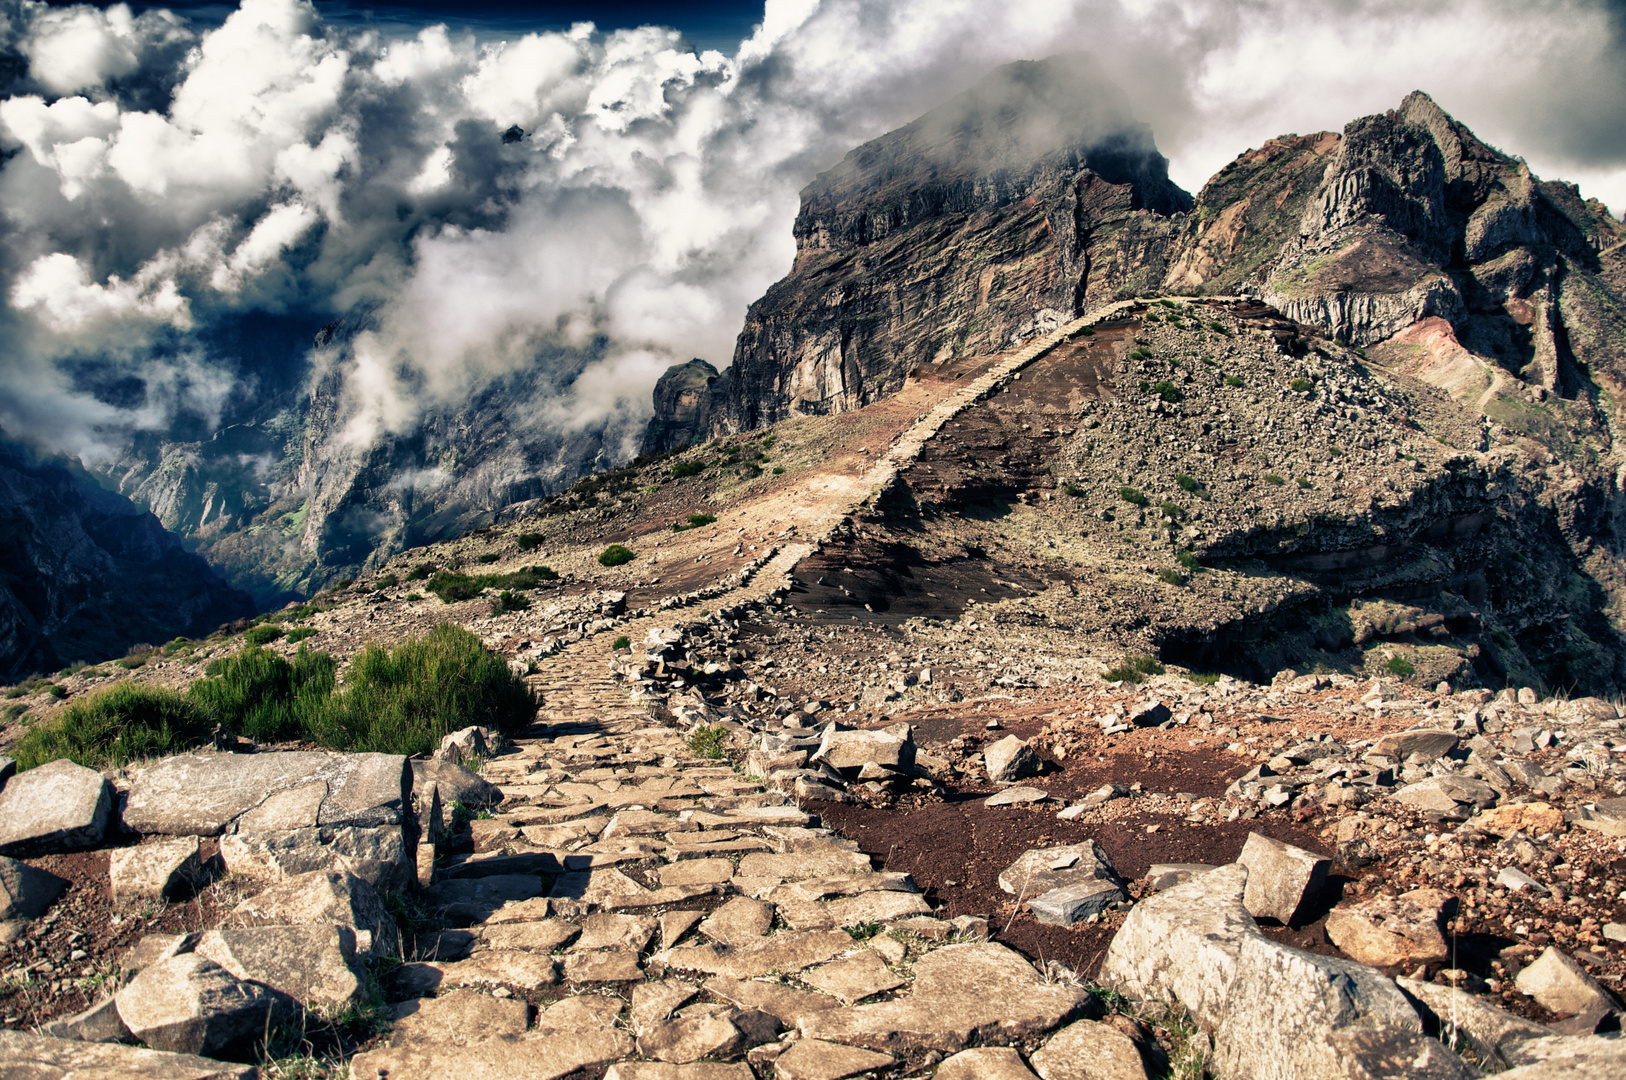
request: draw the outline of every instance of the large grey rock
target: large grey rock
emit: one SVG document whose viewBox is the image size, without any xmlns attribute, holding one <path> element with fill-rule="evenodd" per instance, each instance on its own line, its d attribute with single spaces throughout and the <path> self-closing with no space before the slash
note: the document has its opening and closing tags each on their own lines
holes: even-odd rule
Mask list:
<svg viewBox="0 0 1626 1080">
<path fill-rule="evenodd" d="M 108 998 L 72 1016 L 45 1025 L 41 1030 L 43 1034 L 54 1038 L 75 1039 L 90 1042 L 134 1042 L 133 1036 L 118 1013 L 116 1001 Z"/>
<path fill-rule="evenodd" d="M 1434 729 L 1419 729 L 1393 733 L 1380 737 L 1372 748 L 1372 752 L 1399 761 L 1403 761 L 1415 754 L 1428 761 L 1433 761 L 1455 749 L 1459 741 L 1459 737 L 1451 732 Z"/>
<path fill-rule="evenodd" d="M 370 828 L 402 824 L 409 802 L 412 775 L 405 756 L 369 753 L 339 755 L 311 752 L 255 754 L 189 754 L 165 759 L 141 770 L 134 778 L 122 816 L 126 826 L 138 832 L 180 835 L 216 835 L 263 806 L 267 809 L 244 823 L 249 829 L 278 831 L 320 826 Z"/>
<path fill-rule="evenodd" d="M 146 968 L 115 996 L 119 1016 L 136 1039 L 155 1049 L 188 1054 L 200 1054 L 245 1060 L 268 1027 L 275 1027 L 296 1010 L 293 1001 L 267 987 L 239 980 L 213 961 L 197 954 L 183 954 Z"/>
<path fill-rule="evenodd" d="M 1316 900 L 1324 887 L 1331 860 L 1301 848 L 1251 832 L 1237 861 L 1248 868 L 1247 886 L 1243 898 L 1244 905 L 1254 918 L 1271 917 L 1284 925 L 1294 925 L 1306 908 Z"/>
<path fill-rule="evenodd" d="M 915 981 L 909 995 L 890 1001 L 815 1012 L 798 1018 L 798 1026 L 804 1036 L 892 1053 L 920 1050 L 957 1051 L 972 1043 L 1011 1042 L 1045 1031 L 1083 1015 L 1091 1000 L 1087 992 L 1077 987 L 1044 984 L 1031 964 L 1015 952 L 995 943 L 946 946 L 923 956 L 915 965 Z"/>
<path fill-rule="evenodd" d="M 431 759 L 427 760 L 413 759 L 411 763 L 415 790 L 423 791 L 429 783 L 439 785 L 442 804 L 456 803 L 471 809 L 495 808 L 504 799 L 501 789 L 459 763 L 449 760 Z"/>
<path fill-rule="evenodd" d="M 1571 1036 L 1534 1039 L 1517 1043 L 1508 1048 L 1507 1057 L 1515 1067 L 1499 1075 L 1499 1079 L 1518 1080 L 1617 1080 L 1626 1073 L 1626 1042 L 1618 1038 L 1580 1037 Z"/>
<path fill-rule="evenodd" d="M 1051 1037 L 1031 1058 L 1032 1067 L 1043 1080 L 1149 1080 L 1138 1046 L 1125 1033 L 1110 1025 L 1082 1019 L 1062 1029 Z"/>
<path fill-rule="evenodd" d="M 527 1029 L 529 1008 L 523 1000 L 503 999 L 469 989 L 458 989 L 432 999 L 414 999 L 395 1005 L 391 1043 L 398 1045 L 410 1042 L 423 1042 L 467 1045 L 495 1038 L 521 1036 Z"/>
<path fill-rule="evenodd" d="M 208 958 L 238 978 L 264 984 L 302 1003 L 315 1005 L 334 1014 L 366 1000 L 366 990 L 359 973 L 354 928 L 331 924 L 319 925 L 228 928 L 203 932 L 194 949 L 195 953 Z"/>
<path fill-rule="evenodd" d="M 1515 980 L 1518 989 L 1534 998 L 1545 1007 L 1555 1012 L 1578 1014 L 1596 1010 L 1621 1009 L 1621 1001 L 1583 970 L 1573 958 L 1555 947 L 1549 946 L 1537 959 L 1520 971 Z"/>
<path fill-rule="evenodd" d="M 1244 937 L 1215 1038 L 1215 1071 L 1229 1080 L 1309 1080 L 1343 1075 L 1340 1054 L 1332 1048 L 1331 1037 L 1336 1030 L 1354 1027 L 1392 1027 L 1421 1032 L 1421 1019 L 1395 984 L 1376 970 L 1361 964 L 1306 953 L 1255 934 Z"/>
<path fill-rule="evenodd" d="M 68 881 L 55 875 L 12 858 L 0 856 L 0 921 L 37 918 L 57 899 L 68 886 Z"/>
<path fill-rule="evenodd" d="M 988 746 L 983 753 L 984 763 L 991 781 L 998 782 L 1014 781 L 1038 773 L 1042 767 L 1042 760 L 1027 742 L 1014 735 L 1009 735 Z"/>
<path fill-rule="evenodd" d="M 1390 1027 L 1351 1027 L 1330 1032 L 1328 1042 L 1340 1071 L 1326 1075 L 1348 1080 L 1476 1080 L 1484 1075 L 1480 1070 L 1462 1059 L 1439 1040 L 1409 1029 Z"/>
<path fill-rule="evenodd" d="M 909 769 L 914 763 L 915 747 L 909 725 L 899 724 L 880 730 L 841 729 L 832 723 L 825 728 L 820 744 L 810 760 L 815 763 L 823 763 L 849 777 L 854 776 L 867 764 L 873 764 L 895 772 Z"/>
<path fill-rule="evenodd" d="M 200 883 L 203 876 L 197 837 L 185 837 L 113 850 L 110 854 L 110 883 L 115 903 L 120 905 L 180 898 Z"/>
<path fill-rule="evenodd" d="M 351 873 L 381 891 L 398 891 L 416 879 L 416 867 L 409 860 L 405 836 L 400 825 L 374 827 L 306 828 L 289 831 L 239 831 L 220 838 L 220 856 L 229 871 L 242 877 L 274 883 L 312 871 L 341 870 Z"/>
<path fill-rule="evenodd" d="M 804 1039 L 791 1044 L 789 1048 L 774 1061 L 774 1075 L 777 1080 L 842 1080 L 889 1068 L 896 1063 L 891 1055 L 814 1039 Z"/>
<path fill-rule="evenodd" d="M 104 837 L 112 804 L 110 784 L 97 772 L 62 758 L 16 774 L 0 790 L 0 855 L 27 856 L 96 847 Z"/>
<path fill-rule="evenodd" d="M 1457 988 L 1402 977 L 1395 981 L 1411 997 L 1420 1015 L 1443 1032 L 1453 1029 L 1469 1043 L 1482 1063 L 1495 1068 L 1504 1068 L 1511 1064 L 1507 1057 L 1507 1050 L 1520 1042 L 1551 1036 L 1551 1029 L 1498 1008 L 1486 998 Z"/>
<path fill-rule="evenodd" d="M 343 872 L 317 871 L 289 879 L 239 903 L 231 917 L 237 925 L 250 926 L 277 925 L 337 925 L 351 927 L 357 932 L 357 951 L 382 957 L 400 956 L 398 933 L 394 919 L 386 912 L 378 895 L 365 881 Z"/>
<path fill-rule="evenodd" d="M 1141 901 L 1132 910 L 1110 944 L 1100 974 L 1101 982 L 1114 986 L 1131 999 L 1183 1005 L 1202 1028 L 1213 1029 L 1222 1019 L 1243 941 L 1258 931 L 1242 900 L 1248 876 L 1247 867 L 1232 863 Z"/>
<path fill-rule="evenodd" d="M 1037 1080 L 1024 1063 L 1020 1053 L 1016 1049 L 1008 1047 L 986 1047 L 962 1051 L 947 1058 L 933 1075 L 934 1080 Z"/>
<path fill-rule="evenodd" d="M 1577 811 L 1575 823 L 1579 827 L 1611 837 L 1626 837 L 1626 798 L 1603 799 L 1595 803 L 1582 805 Z"/>
<path fill-rule="evenodd" d="M 253 1080 L 258 1074 L 256 1067 L 223 1062 L 187 1054 L 172 1053 L 137 1047 L 39 1036 L 16 1031 L 0 1030 L 0 1076 L 8 1080 L 197 1080 Z"/>
<path fill-rule="evenodd" d="M 1442 813 L 1454 813 L 1462 806 L 1472 805 L 1482 808 L 1494 805 L 1498 797 L 1496 790 L 1482 781 L 1469 777 L 1451 775 L 1430 778 L 1398 789 L 1392 796 L 1395 800 L 1419 809 L 1438 811 Z"/>
<path fill-rule="evenodd" d="M 1347 955 L 1359 962 L 1380 967 L 1394 966 L 1412 968 L 1419 964 L 1447 960 L 1450 947 L 1445 937 L 1444 922 L 1457 906 L 1457 897 L 1439 890 L 1425 888 L 1410 891 L 1397 897 L 1377 896 L 1367 900 L 1341 905 L 1328 914 L 1326 925 L 1327 937 Z"/>
<path fill-rule="evenodd" d="M 469 726 L 447 735 L 442 739 L 433 759 L 457 765 L 476 764 L 491 756 L 496 739 L 488 728 L 477 726 Z"/>
</svg>

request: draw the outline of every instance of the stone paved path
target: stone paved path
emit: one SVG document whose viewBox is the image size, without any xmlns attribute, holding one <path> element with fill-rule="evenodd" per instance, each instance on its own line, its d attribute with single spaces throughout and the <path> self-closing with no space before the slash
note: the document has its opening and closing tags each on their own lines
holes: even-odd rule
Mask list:
<svg viewBox="0 0 1626 1080">
<path fill-rule="evenodd" d="M 1029 1038 L 1081 1015 L 1087 996 L 1080 988 L 1047 984 L 1024 957 L 988 941 L 985 919 L 939 920 L 907 875 L 876 872 L 854 843 L 822 828 L 783 794 L 691 750 L 682 731 L 656 723 L 609 667 L 606 640 L 625 634 L 637 647 L 673 626 L 680 610 L 620 621 L 540 659 L 529 681 L 545 698 L 536 723 L 480 770 L 504 795 L 497 814 L 471 822 L 477 853 L 440 869 L 424 900 L 436 929 L 419 935 L 408 962 L 389 977 L 397 1018 L 389 1046 L 356 1056 L 351 1071 L 356 1080 L 501 1077 L 550 1078 L 614 1061 L 606 1076 L 623 1080 L 706 1080 L 761 1075 L 830 1080 L 890 1069 L 896 1062 Z M 705 601 L 711 610 L 769 603 L 817 540 L 909 466 L 937 429 L 1056 345 L 1128 304 L 1119 304 L 1072 322 L 1016 352 L 924 414 L 863 477 L 830 484 L 800 530 L 811 541 L 784 545 L 743 585 Z M 533 1016 L 523 997 L 544 1004 Z"/>
</svg>

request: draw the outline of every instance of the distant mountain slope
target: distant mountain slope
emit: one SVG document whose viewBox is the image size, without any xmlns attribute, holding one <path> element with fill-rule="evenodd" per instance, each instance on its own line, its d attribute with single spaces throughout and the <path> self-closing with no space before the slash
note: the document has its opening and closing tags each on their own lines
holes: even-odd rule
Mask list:
<svg viewBox="0 0 1626 1080">
<path fill-rule="evenodd" d="M 19 446 L 0 439 L 0 679 L 13 680 L 35 672 L 51 671 L 79 658 L 93 661 L 122 655 L 134 642 L 160 643 L 179 635 L 197 636 L 254 611 L 250 596 L 227 586 L 202 558 L 187 552 L 178 538 L 164 529 L 157 518 L 61 464 L 41 463 Z"/>
</svg>

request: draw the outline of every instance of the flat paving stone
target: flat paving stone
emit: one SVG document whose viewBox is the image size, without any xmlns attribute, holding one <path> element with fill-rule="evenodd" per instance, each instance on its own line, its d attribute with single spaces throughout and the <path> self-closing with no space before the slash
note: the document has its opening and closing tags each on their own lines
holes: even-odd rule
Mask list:
<svg viewBox="0 0 1626 1080">
<path fill-rule="evenodd" d="M 699 989 L 695 984 L 674 980 L 661 980 L 640 983 L 632 989 L 630 1014 L 634 1032 L 639 1034 L 668 1019 L 673 1011 L 695 996 Z"/>
<path fill-rule="evenodd" d="M 555 960 L 551 957 L 520 950 L 490 950 L 477 953 L 466 960 L 440 966 L 443 986 L 491 986 L 506 985 L 530 992 L 558 982 Z"/>
<path fill-rule="evenodd" d="M 538 1034 L 580 1032 L 594 1030 L 609 1030 L 614 1029 L 624 1004 L 621 999 L 607 995 L 586 993 L 565 998 L 550 1006 L 538 1016 L 535 1029 Z"/>
<path fill-rule="evenodd" d="M 437 998 L 409 1000 L 397 1004 L 393 1010 L 392 1043 L 429 1042 L 467 1045 L 491 1039 L 523 1035 L 527 1029 L 529 1008 L 523 1000 L 498 998 L 469 989 L 458 989 Z"/>
<path fill-rule="evenodd" d="M 869 856 L 854 852 L 833 851 L 817 854 L 796 853 L 790 854 L 751 854 L 742 859 L 737 871 L 739 876 L 764 877 L 776 877 L 782 880 L 792 880 L 818 876 L 841 875 L 860 873 L 871 869 Z"/>
<path fill-rule="evenodd" d="M 522 950 L 546 953 L 563 945 L 578 934 L 580 927 L 561 919 L 547 919 L 542 921 L 506 923 L 483 926 L 478 939 L 489 948 L 508 950 Z"/>
<path fill-rule="evenodd" d="M 806 991 L 786 986 L 779 982 L 718 976 L 707 980 L 703 985 L 704 989 L 718 997 L 742 1009 L 756 1009 L 774 1016 L 787 1026 L 794 1026 L 800 1016 L 839 1007 L 842 1002 L 825 994 Z"/>
<path fill-rule="evenodd" d="M 603 982 L 634 982 L 642 979 L 644 974 L 639 965 L 637 951 L 626 948 L 605 949 L 570 953 L 563 959 L 564 977 L 570 983 Z"/>
<path fill-rule="evenodd" d="M 745 897 L 736 897 L 725 904 L 699 925 L 699 933 L 722 944 L 741 944 L 762 938 L 772 925 L 774 914 L 773 905 Z"/>
<path fill-rule="evenodd" d="M 556 1080 L 582 1068 L 630 1056 L 634 1047 L 631 1039 L 619 1031 L 597 1031 L 578 1034 L 551 1034 L 543 1037 L 495 1038 L 464 1046 L 417 1042 L 406 1046 L 381 1048 L 357 1055 L 351 1062 L 351 1080 Z"/>
<path fill-rule="evenodd" d="M 660 881 L 666 886 L 705 884 L 723 884 L 732 879 L 734 871 L 733 865 L 724 858 L 684 860 L 664 867 L 660 870 Z"/>
<path fill-rule="evenodd" d="M 891 1055 L 815 1039 L 804 1039 L 795 1043 L 774 1061 L 775 1080 L 841 1080 L 868 1072 L 891 1067 L 896 1061 Z"/>
<path fill-rule="evenodd" d="M 665 964 L 679 970 L 693 970 L 739 978 L 749 978 L 775 972 L 791 974 L 840 955 L 854 948 L 855 944 L 850 936 L 840 931 L 783 932 L 742 946 L 711 944 L 691 948 L 675 949 L 662 954 Z"/>
<path fill-rule="evenodd" d="M 251 1080 L 260 1074 L 254 1066 L 228 1063 L 197 1056 L 123 1045 L 44 1037 L 17 1031 L 0 1030 L 0 1074 L 20 1080 L 72 1080 L 77 1077 L 92 1080 Z"/>
<path fill-rule="evenodd" d="M 1037 1080 L 1034 1073 L 1027 1067 L 1018 1051 L 1009 1047 L 986 1047 L 962 1051 L 945 1059 L 933 1075 L 933 1080 Z"/>
<path fill-rule="evenodd" d="M 853 957 L 837 961 L 804 971 L 800 976 L 801 980 L 816 989 L 832 995 L 841 1000 L 843 1004 L 851 1004 L 864 998 L 905 985 L 907 981 L 890 970 L 880 956 L 873 951 L 865 951 Z"/>
<path fill-rule="evenodd" d="M 733 1064 L 711 1063 L 678 1064 L 658 1062 L 623 1062 L 612 1066 L 605 1074 L 604 1080 L 755 1080 L 755 1075 L 749 1065 L 743 1063 Z"/>
<path fill-rule="evenodd" d="M 703 911 L 681 910 L 664 913 L 659 917 L 660 939 L 660 946 L 663 950 L 672 948 L 691 929 L 706 916 Z"/>
<path fill-rule="evenodd" d="M 583 920 L 581 936 L 572 948 L 577 951 L 624 948 L 636 953 L 642 951 L 656 933 L 659 921 L 653 917 L 606 913 L 596 913 Z"/>
</svg>

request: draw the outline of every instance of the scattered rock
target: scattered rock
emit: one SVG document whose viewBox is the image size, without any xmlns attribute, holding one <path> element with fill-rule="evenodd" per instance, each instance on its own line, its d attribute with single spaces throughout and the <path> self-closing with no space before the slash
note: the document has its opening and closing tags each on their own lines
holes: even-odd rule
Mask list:
<svg viewBox="0 0 1626 1080">
<path fill-rule="evenodd" d="M 551 1034 L 544 1037 L 493 1038 L 462 1046 L 439 1043 L 419 1042 L 377 1049 L 358 1055 L 351 1061 L 351 1080 L 436 1080 L 510 1077 L 528 1080 L 554 1080 L 586 1067 L 628 1056 L 634 1049 L 632 1040 L 622 1032 L 612 1030 L 572 1034 Z"/>
<path fill-rule="evenodd" d="M 1453 732 L 1430 729 L 1421 729 L 1393 733 L 1380 737 L 1372 748 L 1373 753 L 1399 761 L 1403 761 L 1416 755 L 1418 760 L 1425 763 L 1433 761 L 1455 749 L 1460 739 Z"/>
<path fill-rule="evenodd" d="M 800 977 L 802 981 L 818 990 L 836 997 L 844 1004 L 851 1004 L 864 998 L 905 985 L 907 981 L 893 973 L 877 953 L 867 950 L 853 957 L 837 961 L 804 971 Z"/>
<path fill-rule="evenodd" d="M 1317 900 L 1325 884 L 1331 861 L 1304 849 L 1251 832 L 1237 861 L 1249 869 L 1243 902 L 1250 914 L 1257 918 L 1269 917 L 1287 926 L 1294 925 L 1309 906 Z"/>
<path fill-rule="evenodd" d="M 268 888 L 239 904 L 234 910 L 234 919 L 240 925 L 338 925 L 354 928 L 359 952 L 384 957 L 400 956 L 397 927 L 373 889 L 365 881 L 343 872 L 319 871 L 302 875 Z"/>
<path fill-rule="evenodd" d="M 1485 1074 L 1454 1053 L 1441 1041 L 1410 1029 L 1393 1027 L 1351 1027 L 1333 1031 L 1328 1034 L 1329 1048 L 1337 1060 L 1339 1071 L 1335 1075 L 1353 1080 L 1476 1080 Z"/>
<path fill-rule="evenodd" d="M 1481 831 L 1504 837 L 1510 836 L 1517 832 L 1523 832 L 1530 837 L 1561 831 L 1564 825 L 1563 812 L 1545 803 L 1512 803 L 1487 809 L 1473 819 L 1473 826 Z"/>
<path fill-rule="evenodd" d="M 0 921 L 36 918 L 43 914 L 68 886 L 67 880 L 12 858 L 0 856 Z"/>
<path fill-rule="evenodd" d="M 71 1017 L 48 1024 L 42 1029 L 42 1034 L 55 1038 L 74 1039 L 90 1042 L 133 1042 L 134 1037 L 119 1015 L 116 1001 L 108 998 Z"/>
<path fill-rule="evenodd" d="M 196 887 L 203 877 L 197 837 L 185 837 L 111 850 L 109 867 L 112 893 L 116 904 L 129 904 L 180 898 Z"/>
<path fill-rule="evenodd" d="M 1038 773 L 1043 765 L 1038 755 L 1027 742 L 1014 735 L 1009 735 L 988 746 L 983 753 L 984 762 L 990 780 L 997 783 L 1017 780 Z"/>
<path fill-rule="evenodd" d="M 1080 1020 L 1053 1035 L 1031 1058 L 1032 1067 L 1043 1080 L 1149 1080 L 1137 1043 L 1115 1027 L 1089 1020 Z"/>
<path fill-rule="evenodd" d="M 1453 775 L 1426 779 L 1398 789 L 1392 796 L 1395 800 L 1422 810 L 1432 810 L 1447 814 L 1457 813 L 1461 805 L 1472 805 L 1484 808 L 1492 806 L 1497 800 L 1498 796 L 1494 788 L 1484 782 L 1467 777 Z"/>
<path fill-rule="evenodd" d="M 204 931 L 193 951 L 211 960 L 239 979 L 262 983 L 302 1003 L 314 1003 L 337 1012 L 365 1001 L 366 991 L 358 971 L 354 928 L 330 924 L 298 926 L 268 926 Z"/>
<path fill-rule="evenodd" d="M 421 792 L 430 784 L 437 784 L 443 804 L 457 803 L 475 809 L 494 808 L 500 804 L 503 797 L 501 789 L 459 763 L 442 758 L 411 759 L 414 789 Z"/>
<path fill-rule="evenodd" d="M 1019 785 L 1007 788 L 984 800 L 984 805 L 991 807 L 1032 803 L 1044 801 L 1050 798 L 1047 791 L 1031 787 Z"/>
<path fill-rule="evenodd" d="M 1505 1055 L 1506 1048 L 1525 1040 L 1551 1035 L 1548 1027 L 1517 1016 L 1497 1007 L 1484 997 L 1456 988 L 1401 977 L 1396 982 L 1417 1004 L 1418 1010 L 1425 1020 L 1438 1024 L 1441 1028 L 1452 1027 L 1467 1039 L 1484 1064 L 1505 1068 L 1509 1063 Z"/>
<path fill-rule="evenodd" d="M 840 1080 L 876 1070 L 890 1068 L 894 1063 L 893 1056 L 808 1037 L 795 1043 L 774 1061 L 774 1076 L 779 1080 Z"/>
<path fill-rule="evenodd" d="M 47 1037 L 0 1029 L 0 1069 L 19 1080 L 94 1080 L 118 1078 L 125 1080 L 254 1080 L 259 1070 L 249 1065 L 236 1065 L 192 1055 L 128 1046 Z"/>
<path fill-rule="evenodd" d="M 110 786 L 100 773 L 61 758 L 14 775 L 0 790 L 0 855 L 26 856 L 96 847 L 105 834 L 112 802 Z"/>
<path fill-rule="evenodd" d="M 1521 970 L 1514 981 L 1518 989 L 1534 998 L 1545 1007 L 1555 1012 L 1579 1014 L 1596 1009 L 1621 1009 L 1620 1001 L 1584 971 L 1573 958 L 1556 948 L 1549 946 L 1536 960 Z"/>
<path fill-rule="evenodd" d="M 936 1080 L 1036 1080 L 1035 1075 L 1025 1065 L 1019 1052 L 1011 1047 L 988 1047 L 962 1051 L 944 1060 L 932 1077 Z"/>
<path fill-rule="evenodd" d="M 1197 876 L 1216 869 L 1213 865 L 1207 864 L 1187 863 L 1181 864 L 1155 863 L 1150 866 L 1145 880 L 1151 891 L 1158 892 L 1188 882 Z"/>
</svg>

